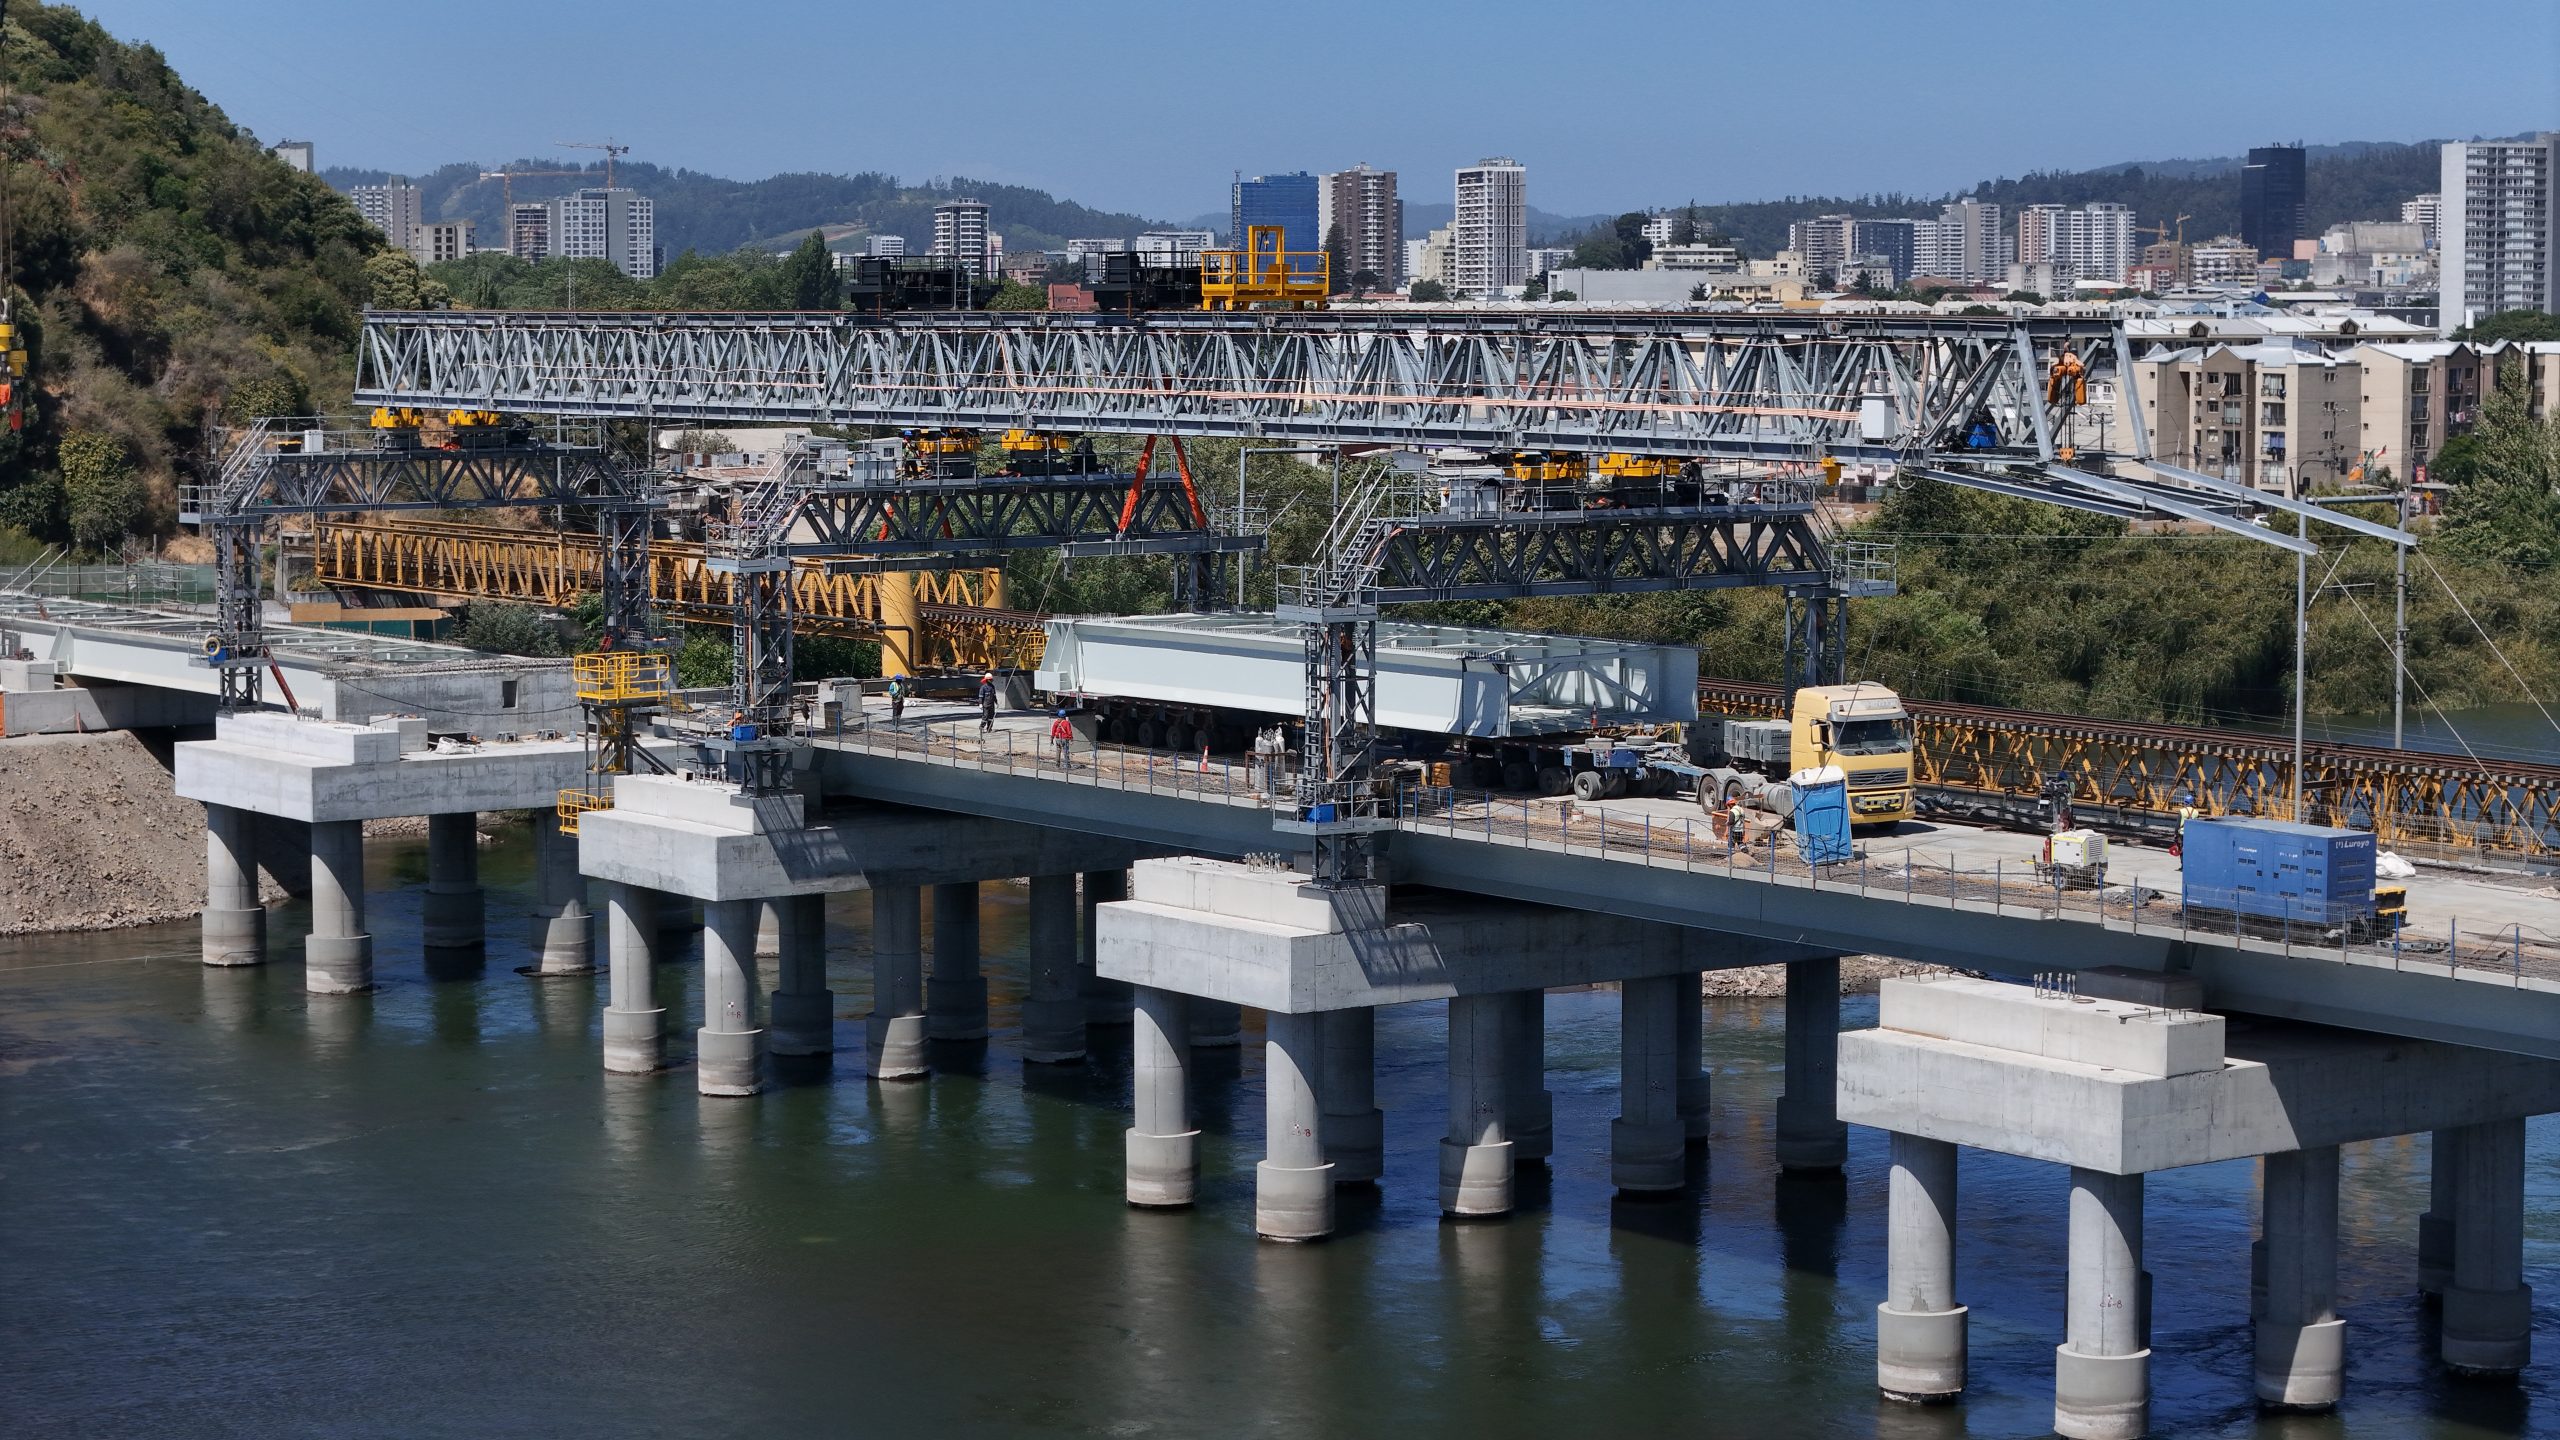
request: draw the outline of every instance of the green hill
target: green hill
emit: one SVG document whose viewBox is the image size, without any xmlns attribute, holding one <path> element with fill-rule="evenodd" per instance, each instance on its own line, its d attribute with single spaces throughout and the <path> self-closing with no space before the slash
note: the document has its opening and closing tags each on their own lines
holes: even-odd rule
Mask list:
<svg viewBox="0 0 2560 1440">
<path fill-rule="evenodd" d="M 69 6 L 11 4 L 0 40 L 0 192 L 7 204 L 6 283 L 30 353 L 31 408 L 23 431 L 0 430 L 0 522 L 48 540 L 73 539 L 98 550 L 131 533 L 165 529 L 174 518 L 172 480 L 211 418 L 310 412 L 315 404 L 342 403 L 353 381 L 353 348 L 368 261 L 383 245 L 350 205 L 316 178 L 292 172 L 172 71 L 156 48 L 119 42 Z"/>
</svg>

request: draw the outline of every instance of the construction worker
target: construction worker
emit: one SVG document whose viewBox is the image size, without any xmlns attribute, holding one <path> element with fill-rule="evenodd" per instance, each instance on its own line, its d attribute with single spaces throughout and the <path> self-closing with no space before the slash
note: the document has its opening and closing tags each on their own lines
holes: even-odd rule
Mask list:
<svg viewBox="0 0 2560 1440">
<path fill-rule="evenodd" d="M 1069 751 L 1074 734 L 1068 711 L 1062 708 L 1057 711 L 1049 732 L 1053 745 L 1057 761 L 1061 769 L 1072 769 Z"/>
<path fill-rule="evenodd" d="M 2197 818 L 2200 812 L 2194 803 L 2191 792 L 2181 790 L 2176 796 L 2176 831 L 2170 850 L 2173 857 L 2182 858 L 2184 837 L 2189 822 Z"/>
<path fill-rule="evenodd" d="M 997 693 L 993 683 L 994 677 L 991 672 L 983 675 L 976 694 L 980 712 L 980 734 L 982 742 L 991 732 L 997 706 Z"/>
<path fill-rule="evenodd" d="M 892 725 L 898 724 L 902 720 L 909 684 L 908 678 L 903 672 L 891 678 L 888 688 Z"/>
<path fill-rule="evenodd" d="M 751 723 L 743 709 L 733 713 L 729 736 L 733 742 L 744 743 L 754 741 L 758 735 L 757 727 Z"/>
</svg>

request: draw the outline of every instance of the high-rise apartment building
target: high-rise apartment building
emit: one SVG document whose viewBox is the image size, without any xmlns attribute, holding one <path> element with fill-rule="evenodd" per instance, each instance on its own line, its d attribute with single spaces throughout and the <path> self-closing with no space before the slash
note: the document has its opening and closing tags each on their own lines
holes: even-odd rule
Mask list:
<svg viewBox="0 0 2560 1440">
<path fill-rule="evenodd" d="M 1451 288 L 1469 296 L 1492 299 L 1527 283 L 1525 167 L 1508 157 L 1491 157 L 1456 172 L 1455 201 L 1449 270 Z"/>
<path fill-rule="evenodd" d="M 2221 236 L 2192 246 L 2188 256 L 2190 278 L 2198 285 L 2221 286 L 2255 284 L 2259 255 L 2254 245 L 2241 237 Z"/>
<path fill-rule="evenodd" d="M 2261 258 L 2293 259 L 2295 242 L 2308 237 L 2305 151 L 2298 145 L 2251 148 L 2241 174 L 2241 238 L 2256 247 Z"/>
<path fill-rule="evenodd" d="M 1789 229 L 1789 248 L 1801 257 L 1806 273 L 1816 285 L 1838 284 L 1852 254 L 1857 252 L 1853 232 L 1858 224 L 1848 215 L 1826 215 L 1807 221 L 1791 222 Z"/>
<path fill-rule="evenodd" d="M 1153 265 L 1197 265 L 1204 250 L 1216 247 L 1215 233 L 1204 230 L 1151 230 L 1140 233 L 1132 247 L 1145 263 Z"/>
<path fill-rule="evenodd" d="M 654 206 L 651 200 L 625 188 L 590 187 L 547 202 L 548 254 L 571 259 L 601 259 L 635 279 L 653 279 L 659 269 L 654 231 Z"/>
<path fill-rule="evenodd" d="M 509 211 L 507 252 L 518 259 L 537 262 L 552 255 L 552 207 L 547 201 L 514 202 Z"/>
<path fill-rule="evenodd" d="M 1881 257 L 1886 261 L 1894 285 L 1906 284 L 1916 272 L 1918 226 L 1934 226 L 1934 222 L 1889 218 L 1856 222 L 1851 237 L 1851 251 L 1854 255 Z"/>
<path fill-rule="evenodd" d="M 2065 218 L 2069 207 L 2058 204 L 2032 204 L 2018 208 L 2016 220 L 2015 262 L 2020 265 L 2057 264 L 2063 259 Z"/>
<path fill-rule="evenodd" d="M 2140 255 L 2133 211 L 2125 205 L 2108 202 L 2097 202 L 2069 210 L 2062 217 L 2062 231 L 2056 259 L 2062 273 L 2074 281 L 2124 282 Z"/>
<path fill-rule="evenodd" d="M 314 171 L 314 143 L 306 140 L 281 140 L 272 148 L 271 153 L 289 168 L 306 174 Z"/>
<path fill-rule="evenodd" d="M 1291 264 L 1293 275 L 1303 271 L 1311 280 L 1319 264 L 1313 257 L 1322 252 L 1324 235 L 1319 226 L 1319 180 L 1312 172 L 1297 172 L 1235 180 L 1231 188 L 1229 247 L 1243 248 L 1250 227 L 1279 227 L 1282 233 L 1281 251 L 1309 257 Z"/>
<path fill-rule="evenodd" d="M 1940 258 L 1951 268 L 1930 272 L 1974 284 L 1996 284 L 2005 281 L 2008 267 L 2013 259 L 2011 238 L 2004 227 L 2002 209 L 1998 204 L 1967 199 L 1941 207 Z"/>
<path fill-rule="evenodd" d="M 476 250 L 476 223 L 466 220 L 425 223 L 416 229 L 407 250 L 421 266 L 464 258 Z"/>
<path fill-rule="evenodd" d="M 2400 204 L 2401 221 L 2420 225 L 2423 247 L 2430 249 L 2438 247 L 2441 207 L 2441 193 L 2429 193 L 2419 195 Z"/>
<path fill-rule="evenodd" d="M 1343 238 L 1342 272 L 1331 276 L 1335 289 L 1349 289 L 1354 276 L 1365 272 L 1375 277 L 1376 288 L 1397 289 L 1403 282 L 1402 206 L 1397 191 L 1397 172 L 1377 170 L 1365 163 L 1323 176 L 1319 194 L 1319 233 L 1328 240 L 1338 226 Z"/>
<path fill-rule="evenodd" d="M 2530 140 L 2510 142 L 2453 142 L 2442 147 L 2439 221 L 2440 327 L 2447 333 L 2483 317 L 2514 309 L 2560 313 L 2560 132 L 2545 132 Z"/>
<path fill-rule="evenodd" d="M 930 256 L 959 263 L 973 277 L 991 273 L 987 204 L 974 199 L 957 199 L 937 205 L 933 212 L 933 235 Z"/>
<path fill-rule="evenodd" d="M 908 243 L 904 235 L 884 234 L 873 234 L 865 237 L 865 254 L 876 257 L 904 257 L 908 252 Z"/>
<path fill-rule="evenodd" d="M 375 185 L 357 185 L 350 188 L 349 195 L 362 217 L 382 232 L 392 245 L 405 249 L 409 247 L 419 226 L 423 223 L 421 190 L 403 177 L 394 176 L 387 183 Z"/>
</svg>

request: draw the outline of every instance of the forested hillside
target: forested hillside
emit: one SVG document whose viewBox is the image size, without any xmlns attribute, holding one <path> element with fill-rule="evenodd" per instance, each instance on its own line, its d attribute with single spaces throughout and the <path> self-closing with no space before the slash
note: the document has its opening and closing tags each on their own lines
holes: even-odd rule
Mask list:
<svg viewBox="0 0 2560 1440">
<path fill-rule="evenodd" d="M 0 430 L 0 524 L 97 549 L 170 522 L 174 468 L 212 418 L 310 412 L 316 402 L 341 402 L 352 383 L 353 342 L 378 234 L 318 178 L 293 173 L 177 76 L 153 47 L 121 43 L 67 6 L 9 5 L 0 51 L 8 92 L 0 107 L 0 187 L 8 208 L 7 286 L 31 356 L 32 408 L 22 431 Z"/>
</svg>

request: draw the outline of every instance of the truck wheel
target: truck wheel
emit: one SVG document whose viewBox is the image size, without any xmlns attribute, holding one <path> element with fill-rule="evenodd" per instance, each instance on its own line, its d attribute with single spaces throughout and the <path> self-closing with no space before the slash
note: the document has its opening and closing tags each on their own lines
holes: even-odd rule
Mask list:
<svg viewBox="0 0 2560 1440">
<path fill-rule="evenodd" d="M 1178 721 L 1167 723 L 1163 739 L 1166 750 L 1183 753 L 1187 748 L 1187 742 L 1190 738 L 1188 727 Z"/>
<path fill-rule="evenodd" d="M 1539 795 L 1551 798 L 1565 794 L 1571 787 L 1571 779 L 1561 767 L 1545 766 L 1538 769 L 1535 776 L 1536 788 Z"/>
<path fill-rule="evenodd" d="M 1724 783 L 1722 794 L 1724 801 L 1729 805 L 1733 800 L 1743 797 L 1744 789 L 1739 779 L 1729 779 Z"/>
<path fill-rule="evenodd" d="M 1604 785 L 1604 794 L 1609 799 L 1623 798 L 1629 794 L 1632 783 L 1631 777 L 1623 773 L 1611 773 L 1605 776 Z"/>
<path fill-rule="evenodd" d="M 1715 789 L 1712 783 L 1702 779 L 1694 792 L 1694 797 L 1698 806 L 1702 812 L 1712 815 L 1718 808 Z"/>
<path fill-rule="evenodd" d="M 1161 736 L 1159 726 L 1152 720 L 1140 721 L 1135 730 L 1135 739 L 1138 746 L 1143 749 L 1151 750 L 1155 749 Z"/>
<path fill-rule="evenodd" d="M 1576 797 L 1585 801 L 1596 801 L 1602 798 L 1609 788 L 1608 783 L 1598 771 L 1585 770 L 1576 773 L 1572 778 L 1572 788 Z"/>
<path fill-rule="evenodd" d="M 1524 791 L 1529 789 L 1536 778 L 1530 766 L 1521 762 L 1512 762 L 1500 766 L 1499 777 L 1501 788 L 1513 791 Z"/>
</svg>

